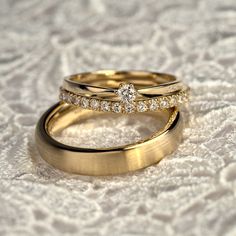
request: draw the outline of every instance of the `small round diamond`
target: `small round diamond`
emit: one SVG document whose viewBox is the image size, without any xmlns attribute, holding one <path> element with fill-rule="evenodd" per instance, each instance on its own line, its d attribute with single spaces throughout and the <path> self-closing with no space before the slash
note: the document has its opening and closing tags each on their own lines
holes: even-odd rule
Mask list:
<svg viewBox="0 0 236 236">
<path fill-rule="evenodd" d="M 159 107 L 159 106 L 158 102 L 154 99 L 153 99 L 148 102 L 150 102 L 149 109 L 152 111 L 156 111 Z"/>
<path fill-rule="evenodd" d="M 178 105 L 177 104 L 177 100 L 175 95 L 172 95 L 169 100 L 169 103 L 171 107 Z"/>
<path fill-rule="evenodd" d="M 118 102 L 117 102 L 113 104 L 112 109 L 115 113 L 120 113 L 122 111 L 122 107 L 120 103 Z"/>
<path fill-rule="evenodd" d="M 90 107 L 89 106 L 89 99 L 84 97 L 82 97 L 81 102 L 81 107 L 86 108 Z"/>
<path fill-rule="evenodd" d="M 147 111 L 148 108 L 146 104 L 142 101 L 140 101 L 139 103 L 138 101 L 137 110 L 139 112 L 143 112 Z"/>
<path fill-rule="evenodd" d="M 59 99 L 63 101 L 65 100 L 65 95 L 64 91 L 61 91 L 59 95 Z"/>
<path fill-rule="evenodd" d="M 127 83 L 128 84 L 122 83 L 124 84 L 120 84 L 120 86 L 118 90 L 117 89 L 117 94 L 120 98 L 122 102 L 126 103 L 130 103 L 134 101 L 136 97 L 137 93 L 137 92 L 133 84 Z"/>
<path fill-rule="evenodd" d="M 73 98 L 72 94 L 68 93 L 67 92 L 66 98 L 66 102 L 71 104 L 73 102 Z"/>
<path fill-rule="evenodd" d="M 90 105 L 92 109 L 97 110 L 98 110 L 100 105 L 99 100 L 95 99 L 93 99 L 90 101 Z"/>
<path fill-rule="evenodd" d="M 160 102 L 161 109 L 162 108 L 168 108 L 169 106 L 169 102 L 167 98 L 162 98 Z"/>
<path fill-rule="evenodd" d="M 180 104 L 184 103 L 184 100 L 182 94 L 179 94 L 178 97 L 178 103 Z"/>
<path fill-rule="evenodd" d="M 106 101 L 102 101 L 101 103 L 101 107 L 102 111 L 110 111 L 110 103 Z"/>
<path fill-rule="evenodd" d="M 74 105 L 79 105 L 80 103 L 80 97 L 76 96 L 75 98 L 74 96 Z"/>
<path fill-rule="evenodd" d="M 127 113 L 131 113 L 135 111 L 135 106 L 132 104 L 126 104 L 125 106 L 125 110 Z"/>
<path fill-rule="evenodd" d="M 67 102 L 68 98 L 68 93 L 64 91 L 62 94 L 62 100 L 66 102 Z"/>
<path fill-rule="evenodd" d="M 76 96 L 71 94 L 70 96 L 72 97 L 70 98 L 71 104 L 75 104 L 76 98 Z"/>
</svg>

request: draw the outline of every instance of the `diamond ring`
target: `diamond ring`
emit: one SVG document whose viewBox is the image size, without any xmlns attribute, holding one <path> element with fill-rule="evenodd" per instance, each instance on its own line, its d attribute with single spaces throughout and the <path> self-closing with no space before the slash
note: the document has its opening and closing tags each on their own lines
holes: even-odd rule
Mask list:
<svg viewBox="0 0 236 236">
<path fill-rule="evenodd" d="M 66 77 L 60 91 L 59 99 L 63 102 L 84 108 L 98 111 L 120 113 L 128 113 L 139 112 L 156 111 L 173 107 L 178 106 L 188 101 L 189 95 L 189 87 L 177 80 L 175 76 L 171 75 L 151 72 L 133 71 L 106 71 L 98 71 L 90 73 L 82 73 Z"/>
</svg>

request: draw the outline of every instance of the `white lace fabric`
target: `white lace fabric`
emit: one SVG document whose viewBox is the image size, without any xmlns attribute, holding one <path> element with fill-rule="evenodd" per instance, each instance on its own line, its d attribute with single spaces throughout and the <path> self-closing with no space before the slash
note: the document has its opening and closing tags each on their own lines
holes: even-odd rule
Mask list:
<svg viewBox="0 0 236 236">
<path fill-rule="evenodd" d="M 23 235 L 148 235 L 231 236 L 236 235 L 236 84 L 236 0 L 177 0 L 159 1 L 151 0 L 143 1 L 135 0 L 125 1 L 105 0 L 91 1 L 33 0 L 13 1 L 2 0 L 0 10 L 0 188 L 0 236 Z M 44 111 L 58 100 L 58 89 L 64 75 L 98 69 L 135 69 L 160 71 L 172 73 L 178 76 L 192 88 L 192 96 L 191 103 L 185 116 L 184 140 L 174 154 L 165 158 L 158 164 L 137 172 L 111 177 L 92 177 L 66 174 L 51 167 L 40 158 L 34 143 L 34 131 L 36 122 Z M 84 129 L 79 144 L 87 143 L 86 134 L 92 145 L 114 145 L 141 137 L 155 127 L 155 120 L 150 120 L 148 127 L 143 125 L 142 118 L 136 124 L 135 129 L 130 129 L 130 123 L 124 118 L 112 122 L 108 119 L 92 132 Z M 113 132 L 114 135 L 104 135 Z"/>
</svg>

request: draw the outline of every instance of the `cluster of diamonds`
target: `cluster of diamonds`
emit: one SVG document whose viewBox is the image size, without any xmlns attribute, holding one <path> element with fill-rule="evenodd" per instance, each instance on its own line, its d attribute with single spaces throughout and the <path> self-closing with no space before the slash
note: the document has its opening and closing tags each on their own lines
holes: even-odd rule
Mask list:
<svg viewBox="0 0 236 236">
<path fill-rule="evenodd" d="M 169 108 L 171 107 L 178 106 L 188 101 L 189 96 L 188 91 L 181 91 L 174 95 L 156 97 L 154 98 L 142 100 L 136 100 L 137 92 L 132 84 L 121 84 L 119 88 L 116 93 L 120 100 L 118 101 L 112 101 L 108 100 L 91 98 L 92 97 L 78 95 L 66 90 L 61 87 L 60 92 L 59 99 L 69 104 L 70 104 L 84 108 L 98 111 L 120 113 L 146 112 L 149 111 L 156 111 Z"/>
</svg>

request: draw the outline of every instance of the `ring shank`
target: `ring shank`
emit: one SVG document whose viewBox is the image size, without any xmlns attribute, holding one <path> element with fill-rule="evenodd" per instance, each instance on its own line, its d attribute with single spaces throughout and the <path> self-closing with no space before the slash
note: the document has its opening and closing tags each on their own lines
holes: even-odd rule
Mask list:
<svg viewBox="0 0 236 236">
<path fill-rule="evenodd" d="M 165 156 L 171 153 L 175 150 L 181 139 L 182 135 L 182 119 L 177 109 L 169 109 L 165 112 L 168 116 L 168 121 L 163 129 L 147 139 L 134 144 L 120 147 L 112 148 L 94 149 L 68 146 L 61 143 L 52 138 L 51 134 L 54 132 L 59 132 L 72 123 L 79 117 L 84 120 L 94 112 L 70 106 L 63 103 L 58 103 L 52 107 L 42 116 L 37 125 L 36 132 L 36 144 L 41 155 L 48 163 L 61 170 L 73 173 L 88 175 L 105 175 L 118 174 L 143 168 L 155 163 L 162 159 Z"/>
<path fill-rule="evenodd" d="M 66 77 L 63 84 L 63 88 L 71 92 L 82 95 L 86 95 L 101 98 L 112 96 L 114 96 L 114 93 L 118 88 L 121 83 L 132 83 L 137 90 L 139 95 L 143 97 L 157 96 L 166 95 L 170 95 L 183 90 L 183 91 L 188 89 L 188 87 L 180 81 L 178 81 L 176 77 L 172 75 L 168 74 L 154 72 L 138 71 L 123 71 L 104 70 L 88 73 L 82 73 L 73 75 Z"/>
<path fill-rule="evenodd" d="M 135 71 L 114 71 L 110 70 L 112 71 L 98 71 L 90 73 L 85 73 L 77 74 L 69 76 L 69 80 L 79 82 L 102 86 L 107 86 L 115 88 L 118 88 L 119 84 L 120 83 L 125 81 L 128 82 L 135 84 L 137 88 L 146 86 L 154 86 L 169 82 L 172 82 L 177 80 L 175 76 L 168 74 L 163 74 L 155 72 Z"/>
</svg>

